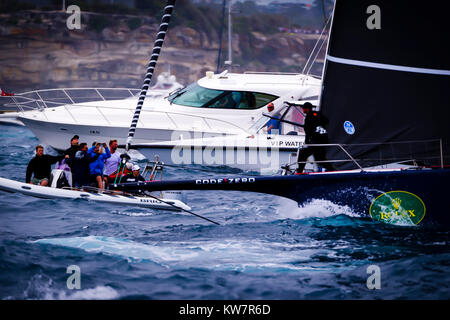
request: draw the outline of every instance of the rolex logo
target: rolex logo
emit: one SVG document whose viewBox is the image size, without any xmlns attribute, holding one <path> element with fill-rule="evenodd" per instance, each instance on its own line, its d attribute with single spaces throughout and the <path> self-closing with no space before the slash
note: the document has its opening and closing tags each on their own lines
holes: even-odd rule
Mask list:
<svg viewBox="0 0 450 320">
<path fill-rule="evenodd" d="M 399 198 L 396 198 L 392 200 L 392 205 L 395 210 L 399 210 L 399 209 L 401 206 L 401 201 L 403 201 Z"/>
</svg>

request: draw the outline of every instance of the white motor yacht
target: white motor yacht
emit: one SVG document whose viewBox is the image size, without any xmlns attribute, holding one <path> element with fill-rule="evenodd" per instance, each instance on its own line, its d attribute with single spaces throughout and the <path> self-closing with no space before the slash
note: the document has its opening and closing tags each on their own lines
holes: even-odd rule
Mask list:
<svg viewBox="0 0 450 320">
<path fill-rule="evenodd" d="M 58 89 L 48 89 L 29 91 L 17 94 L 2 93 L 0 97 L 0 123 L 19 125 L 23 126 L 24 124 L 18 117 L 29 115 L 29 111 L 38 110 L 42 111 L 46 108 L 53 108 L 61 106 L 66 107 L 74 104 L 79 105 L 86 102 L 105 101 L 134 98 L 140 91 L 134 88 L 60 88 Z M 148 99 L 162 98 L 183 87 L 180 83 L 176 81 L 176 77 L 170 73 L 170 68 L 169 71 L 161 73 L 157 78 L 156 84 L 151 87 L 147 94 Z"/>
<path fill-rule="evenodd" d="M 164 98 L 160 97 L 145 100 L 139 120 L 133 143 L 149 143 L 176 140 L 183 132 L 186 138 L 193 138 L 203 134 L 208 137 L 226 135 L 249 134 L 256 125 L 269 119 L 262 114 L 268 110 L 265 106 L 272 102 L 274 106 L 274 113 L 280 112 L 286 100 L 295 100 L 316 99 L 321 88 L 321 79 L 300 74 L 258 73 L 249 73 L 239 74 L 224 72 L 219 74 L 208 72 L 206 76 L 186 87 L 179 90 Z M 117 139 L 120 145 L 124 145 L 137 102 L 137 97 L 134 95 L 126 99 L 92 101 L 66 104 L 53 107 L 43 99 L 40 109 L 22 112 L 18 118 L 22 122 L 36 135 L 41 142 L 58 150 L 67 149 L 71 137 L 76 134 L 80 136 L 80 140 L 89 144 L 93 142 L 107 142 L 111 139 Z"/>
</svg>

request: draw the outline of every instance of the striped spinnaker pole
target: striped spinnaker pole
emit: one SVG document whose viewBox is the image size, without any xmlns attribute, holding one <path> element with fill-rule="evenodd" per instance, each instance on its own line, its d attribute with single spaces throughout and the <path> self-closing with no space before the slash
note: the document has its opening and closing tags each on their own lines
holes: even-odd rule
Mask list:
<svg viewBox="0 0 450 320">
<path fill-rule="evenodd" d="M 164 39 L 168 29 L 169 23 L 176 0 L 167 0 L 167 3 L 165 7 L 161 22 L 154 45 L 149 64 L 147 70 L 142 88 L 139 96 L 138 101 L 132 121 L 130 126 L 127 140 L 126 145 L 126 151 L 128 151 L 135 133 L 141 110 L 151 81 L 158 57 L 159 57 L 164 41 Z"/>
</svg>

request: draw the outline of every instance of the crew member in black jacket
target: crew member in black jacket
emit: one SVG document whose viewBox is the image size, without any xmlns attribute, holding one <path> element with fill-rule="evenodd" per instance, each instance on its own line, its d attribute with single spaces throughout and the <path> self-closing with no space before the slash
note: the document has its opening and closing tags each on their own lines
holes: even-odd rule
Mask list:
<svg viewBox="0 0 450 320">
<path fill-rule="evenodd" d="M 325 147 L 321 146 L 307 146 L 307 144 L 328 144 L 328 137 L 327 130 L 323 127 L 327 124 L 327 120 L 318 112 L 312 110 L 313 105 L 307 101 L 302 107 L 303 109 L 303 113 L 306 115 L 303 126 L 305 134 L 305 142 L 306 146 L 304 146 L 299 150 L 297 159 L 298 163 L 297 173 L 302 173 L 306 163 L 305 162 L 310 155 L 314 155 L 315 161 L 327 161 Z M 331 163 L 327 162 L 320 162 L 319 165 L 323 167 L 328 171 L 334 171 L 335 169 Z"/>
<path fill-rule="evenodd" d="M 80 150 L 79 140 L 79 136 L 77 135 L 76 135 L 72 137 L 70 141 L 71 146 L 67 149 L 64 151 L 64 155 L 69 155 L 69 158 L 74 158 L 75 154 Z M 72 170 L 72 165 L 66 161 L 66 162 Z"/>
<path fill-rule="evenodd" d="M 47 186 L 48 184 L 51 172 L 51 165 L 63 159 L 64 158 L 68 158 L 68 155 L 54 156 L 48 155 L 44 155 L 44 147 L 39 144 L 36 148 L 36 156 L 31 159 L 27 167 L 26 176 L 26 183 L 29 183 L 43 186 Z M 34 175 L 32 179 L 30 178 Z"/>
<path fill-rule="evenodd" d="M 79 146 L 80 150 L 79 150 L 65 162 L 71 167 L 73 186 L 78 188 L 90 185 L 91 182 L 90 177 L 90 169 L 89 164 L 94 161 L 100 156 L 99 152 L 92 157 L 88 154 L 88 147 L 86 143 L 81 143 Z"/>
</svg>

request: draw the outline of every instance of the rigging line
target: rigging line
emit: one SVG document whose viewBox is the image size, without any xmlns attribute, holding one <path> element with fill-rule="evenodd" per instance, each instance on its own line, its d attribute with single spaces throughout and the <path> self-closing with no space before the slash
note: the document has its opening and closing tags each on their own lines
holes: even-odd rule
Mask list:
<svg viewBox="0 0 450 320">
<path fill-rule="evenodd" d="M 315 56 L 312 63 L 310 65 L 306 75 L 309 75 L 311 70 L 313 66 L 315 61 L 316 61 L 317 57 L 322 49 L 325 43 L 326 43 L 325 38 L 322 42 L 322 43 Z"/>
<path fill-rule="evenodd" d="M 219 73 L 221 57 L 222 53 L 222 46 L 223 32 L 225 21 L 226 2 L 226 0 L 223 0 L 222 13 L 222 23 L 220 28 L 219 39 L 219 46 L 217 62 L 216 73 Z"/>
<path fill-rule="evenodd" d="M 330 16 L 325 24 L 319 37 L 314 47 L 311 52 L 310 56 L 308 58 L 302 71 L 302 74 L 304 74 L 311 58 L 313 55 L 318 44 L 322 39 L 323 34 L 327 27 L 329 22 L 330 22 L 332 16 Z M 325 39 L 322 40 L 325 42 Z M 323 47 L 323 44 L 322 45 Z"/>
<path fill-rule="evenodd" d="M 147 196 L 156 200 L 160 202 L 171 206 L 172 207 L 182 211 L 190 214 L 197 217 L 214 224 L 216 225 L 220 225 L 221 224 L 217 222 L 188 210 L 173 204 L 173 203 L 163 200 L 163 199 L 156 196 L 154 196 L 149 193 L 145 193 L 145 196 Z M 114 187 L 117 187 L 117 184 L 115 184 Z M 139 186 L 139 185 L 140 184 L 136 185 Z"/>
<path fill-rule="evenodd" d="M 207 221 L 216 225 L 220 225 L 219 223 L 210 219 L 195 213 L 191 211 L 177 206 L 160 198 L 157 197 L 150 194 L 148 194 L 146 195 L 157 200 L 161 202 L 169 205 L 180 210 L 190 214 Z"/>
</svg>

